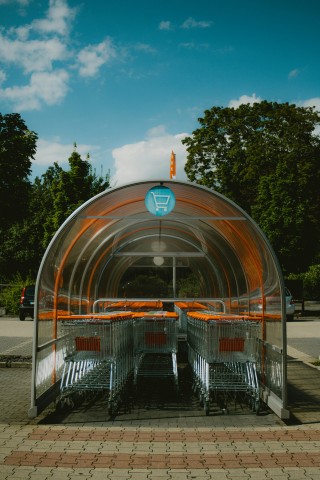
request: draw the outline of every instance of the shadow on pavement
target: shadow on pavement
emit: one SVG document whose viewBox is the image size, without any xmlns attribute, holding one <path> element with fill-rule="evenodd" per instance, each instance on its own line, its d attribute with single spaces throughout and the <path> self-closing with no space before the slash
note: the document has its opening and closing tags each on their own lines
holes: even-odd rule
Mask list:
<svg viewBox="0 0 320 480">
<path fill-rule="evenodd" d="M 294 360 L 288 360 L 288 407 L 291 413 L 291 418 L 285 422 L 288 425 L 295 425 L 312 423 L 316 423 L 320 422 L 320 371 L 307 365 L 302 362 Z"/>
<path fill-rule="evenodd" d="M 234 425 L 240 417 L 250 417 L 250 423 L 255 422 L 269 423 L 274 421 L 275 416 L 266 406 L 262 406 L 258 417 L 249 405 L 247 396 L 242 392 L 216 395 L 211 398 L 209 416 L 207 416 L 196 392 L 194 391 L 190 366 L 179 367 L 179 388 L 176 388 L 173 379 L 150 378 L 140 379 L 136 385 L 131 380 L 123 395 L 117 409 L 113 415 L 108 414 L 108 403 L 105 394 L 87 395 L 75 394 L 65 403 L 41 420 L 41 424 L 76 424 L 83 423 L 90 424 L 110 422 L 115 426 L 123 424 L 139 424 L 166 422 L 174 423 L 189 422 L 190 426 L 195 425 L 207 426 L 209 421 L 210 425 L 219 417 Z M 271 417 L 264 421 L 262 417 Z"/>
</svg>

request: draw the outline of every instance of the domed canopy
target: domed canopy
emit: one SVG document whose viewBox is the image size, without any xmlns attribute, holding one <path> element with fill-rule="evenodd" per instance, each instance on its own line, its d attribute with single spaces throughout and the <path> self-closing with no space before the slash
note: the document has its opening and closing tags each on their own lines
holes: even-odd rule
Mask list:
<svg viewBox="0 0 320 480">
<path fill-rule="evenodd" d="M 35 341 L 36 349 L 44 352 L 46 343 L 58 340 L 57 320 L 60 313 L 85 314 L 97 311 L 101 301 L 140 300 L 151 300 L 160 299 L 164 302 L 174 302 L 180 300 L 220 301 L 225 311 L 257 312 L 263 316 L 263 342 L 283 352 L 285 332 L 285 315 L 283 279 L 277 260 L 266 238 L 254 221 L 237 205 L 216 192 L 195 184 L 173 180 L 149 180 L 112 188 L 96 196 L 77 209 L 58 230 L 47 250 L 39 270 L 36 292 L 36 320 L 38 324 Z M 278 396 L 284 396 L 283 391 L 276 391 Z M 42 382 L 35 377 L 36 386 Z M 187 278 L 189 285 L 184 287 Z"/>
</svg>

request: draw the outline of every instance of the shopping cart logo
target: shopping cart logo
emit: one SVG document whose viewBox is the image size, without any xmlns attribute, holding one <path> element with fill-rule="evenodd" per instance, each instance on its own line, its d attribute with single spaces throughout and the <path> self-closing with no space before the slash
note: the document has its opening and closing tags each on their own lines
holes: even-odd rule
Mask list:
<svg viewBox="0 0 320 480">
<path fill-rule="evenodd" d="M 166 215 L 172 211 L 175 205 L 175 197 L 173 192 L 167 187 L 161 185 L 156 187 L 151 188 L 147 193 L 145 197 L 145 204 L 148 211 L 154 215 L 161 216 Z"/>
<path fill-rule="evenodd" d="M 163 209 L 163 211 L 167 213 L 169 200 L 170 200 L 170 195 L 158 194 L 154 193 L 156 192 L 151 192 L 152 196 L 153 195 L 156 211 L 161 211 L 159 210 Z"/>
</svg>

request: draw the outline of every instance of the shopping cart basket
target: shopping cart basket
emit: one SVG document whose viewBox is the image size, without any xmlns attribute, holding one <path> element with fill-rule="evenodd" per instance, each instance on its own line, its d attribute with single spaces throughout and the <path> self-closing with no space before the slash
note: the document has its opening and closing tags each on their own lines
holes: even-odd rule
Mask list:
<svg viewBox="0 0 320 480">
<path fill-rule="evenodd" d="M 178 315 L 173 312 L 158 311 L 154 312 L 142 312 L 133 314 L 134 352 L 134 378 L 136 383 L 139 377 L 173 377 L 177 386 L 178 383 L 177 359 L 178 337 Z"/>
<path fill-rule="evenodd" d="M 185 334 L 186 334 L 187 330 L 188 316 L 188 312 L 206 310 L 207 308 L 208 307 L 198 302 L 175 302 L 174 305 L 174 310 L 179 316 L 179 329 L 180 333 Z"/>
<path fill-rule="evenodd" d="M 243 392 L 254 410 L 259 411 L 260 399 L 256 365 L 257 342 L 260 334 L 261 326 L 259 322 L 252 320 L 249 316 L 222 315 L 200 312 L 188 312 L 188 348 L 189 362 L 194 373 L 195 383 L 195 388 L 198 392 L 207 414 L 209 413 L 210 398 L 220 399 L 218 403 L 224 405 L 223 410 L 227 411 L 227 399 Z"/>
<path fill-rule="evenodd" d="M 108 410 L 112 413 L 118 402 L 121 392 L 133 370 L 132 314 L 127 312 L 119 312 L 102 315 L 64 316 L 58 317 L 65 340 L 65 354 L 64 365 L 60 385 L 60 402 L 70 399 L 73 393 L 81 392 L 108 391 Z"/>
</svg>

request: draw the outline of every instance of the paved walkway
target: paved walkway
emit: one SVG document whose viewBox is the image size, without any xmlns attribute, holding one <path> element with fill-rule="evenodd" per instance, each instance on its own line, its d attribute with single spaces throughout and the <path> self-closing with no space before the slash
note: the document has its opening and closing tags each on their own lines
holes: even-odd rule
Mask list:
<svg viewBox="0 0 320 480">
<path fill-rule="evenodd" d="M 1 448 L 1 475 L 4 480 L 23 478 L 52 479 L 61 480 L 65 478 L 100 479 L 135 479 L 139 480 L 150 479 L 218 479 L 271 479 L 275 480 L 290 479 L 311 479 L 315 480 L 320 478 L 320 432 L 319 425 L 295 428 L 235 429 L 204 428 L 200 429 L 180 429 L 97 427 L 26 426 L 8 425 L 1 430 L 1 441 L 5 446 Z"/>
<path fill-rule="evenodd" d="M 152 404 L 136 407 L 132 412 L 122 411 L 111 421 L 106 418 L 105 404 L 102 399 L 85 403 L 64 412 L 57 412 L 52 406 L 35 419 L 28 419 L 27 413 L 30 401 L 31 369 L 19 362 L 20 368 L 0 368 L 0 480 L 30 479 L 35 480 L 91 479 L 136 480 L 194 479 L 201 480 L 251 479 L 294 480 L 320 480 L 320 371 L 308 364 L 309 357 L 303 357 L 299 351 L 288 348 L 288 401 L 292 419 L 285 423 L 267 409 L 257 416 L 241 405 L 234 405 L 227 416 L 214 409 L 208 418 L 196 404 L 191 409 L 186 398 L 183 410 L 175 410 L 173 403 L 157 409 Z"/>
</svg>

